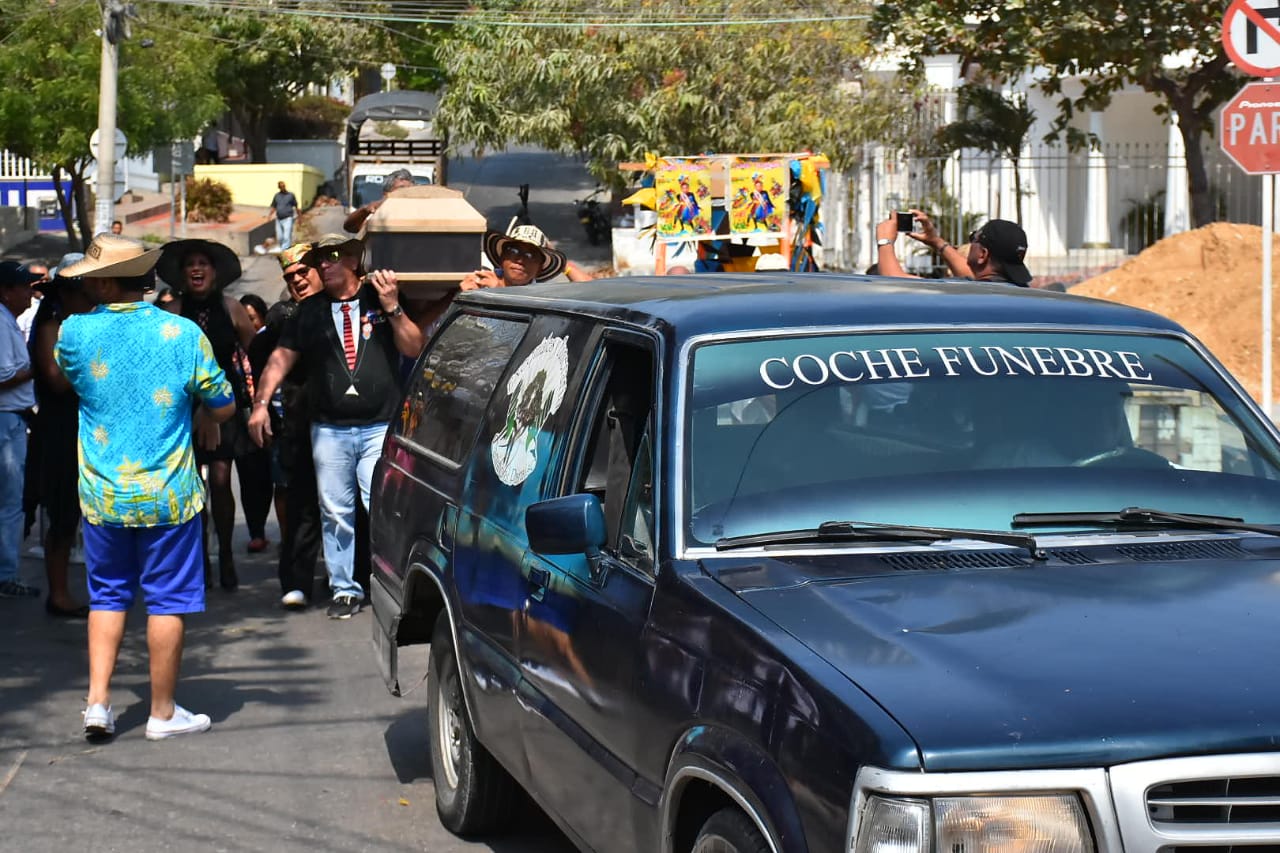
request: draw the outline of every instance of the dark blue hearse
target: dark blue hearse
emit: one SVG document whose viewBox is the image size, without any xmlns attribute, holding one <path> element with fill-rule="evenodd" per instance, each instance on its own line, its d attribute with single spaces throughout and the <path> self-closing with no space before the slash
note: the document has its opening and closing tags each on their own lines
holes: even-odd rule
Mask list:
<svg viewBox="0 0 1280 853">
<path fill-rule="evenodd" d="M 818 276 L 719 276 L 498 289 L 461 295 L 416 366 L 375 476 L 372 512 L 374 633 L 390 689 L 398 693 L 397 648 L 430 642 L 430 729 L 438 812 L 452 831 L 474 835 L 501 829 L 523 787 L 584 851 L 910 853 L 1273 853 L 1280 848 L 1280 479 L 1279 435 L 1223 368 L 1179 326 L 1153 314 L 1102 302 L 997 285 Z"/>
</svg>

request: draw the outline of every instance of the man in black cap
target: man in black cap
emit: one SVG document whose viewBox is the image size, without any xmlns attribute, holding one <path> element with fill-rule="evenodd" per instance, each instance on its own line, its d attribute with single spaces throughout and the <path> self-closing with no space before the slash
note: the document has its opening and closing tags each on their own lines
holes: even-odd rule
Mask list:
<svg viewBox="0 0 1280 853">
<path fill-rule="evenodd" d="M 1024 230 L 1014 222 L 1000 219 L 990 220 L 969 235 L 968 252 L 964 254 L 940 235 L 929 216 L 924 211 L 912 209 L 910 214 L 921 227 L 919 231 L 907 233 L 909 237 L 927 246 L 944 260 L 953 276 L 991 282 L 1001 282 L 1027 287 L 1033 277 L 1024 262 L 1028 243 Z M 876 229 L 877 263 L 879 274 L 897 277 L 914 277 L 904 271 L 894 252 L 894 245 L 898 232 L 895 215 L 891 214 L 886 220 L 878 223 Z"/>
<path fill-rule="evenodd" d="M 1010 283 L 1022 287 L 1028 287 L 1033 277 L 1024 263 L 1028 242 L 1024 230 L 1014 222 L 1000 219 L 992 219 L 971 233 L 969 237 L 968 265 L 974 278 L 981 281 Z"/>
<path fill-rule="evenodd" d="M 23 486 L 27 447 L 27 420 L 35 403 L 33 373 L 26 340 L 15 319 L 30 307 L 32 299 L 32 284 L 43 277 L 30 272 L 16 261 L 0 262 L 0 598 L 22 598 L 38 596 L 38 590 L 22 582 L 18 576 L 20 551 L 23 535 Z"/>
</svg>

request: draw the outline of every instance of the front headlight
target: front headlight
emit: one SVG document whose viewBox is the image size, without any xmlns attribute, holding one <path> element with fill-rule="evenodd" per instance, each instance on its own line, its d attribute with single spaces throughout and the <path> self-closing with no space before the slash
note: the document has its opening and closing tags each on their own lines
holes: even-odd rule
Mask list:
<svg viewBox="0 0 1280 853">
<path fill-rule="evenodd" d="M 930 799 L 910 799 L 871 794 L 867 799 L 859 821 L 853 847 L 854 853 L 1094 853 L 1094 843 L 1079 799 L 1072 795 L 1033 795 L 976 797 L 941 797 Z"/>
</svg>

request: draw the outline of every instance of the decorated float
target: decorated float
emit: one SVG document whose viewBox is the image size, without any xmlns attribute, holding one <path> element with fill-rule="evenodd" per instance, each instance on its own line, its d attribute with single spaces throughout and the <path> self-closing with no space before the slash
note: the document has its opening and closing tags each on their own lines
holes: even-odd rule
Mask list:
<svg viewBox="0 0 1280 853">
<path fill-rule="evenodd" d="M 674 269 L 692 272 L 743 272 L 759 268 L 811 271 L 818 269 L 814 248 L 821 245 L 822 226 L 820 208 L 830 163 L 823 154 L 803 153 L 715 154 L 688 156 L 647 156 L 644 163 L 622 163 L 622 170 L 640 174 L 639 188 L 622 202 L 636 207 L 635 226 L 630 235 L 615 236 L 615 266 L 621 274 L 664 274 Z"/>
</svg>

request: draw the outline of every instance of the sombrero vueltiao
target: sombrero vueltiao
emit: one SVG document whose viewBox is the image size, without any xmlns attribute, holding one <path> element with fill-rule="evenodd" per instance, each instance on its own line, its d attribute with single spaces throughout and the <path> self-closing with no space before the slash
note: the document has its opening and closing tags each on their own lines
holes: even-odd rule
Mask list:
<svg viewBox="0 0 1280 853">
<path fill-rule="evenodd" d="M 103 233 L 94 237 L 81 260 L 66 267 L 59 267 L 58 276 L 68 278 L 82 277 L 105 278 L 130 278 L 147 274 L 155 266 L 161 252 L 160 248 L 149 250 L 140 242 L 108 233 Z"/>
<path fill-rule="evenodd" d="M 496 269 L 501 269 L 502 252 L 508 243 L 518 243 L 539 251 L 544 258 L 540 271 L 534 277 L 536 281 L 548 281 L 562 274 L 567 266 L 567 257 L 562 253 L 549 247 L 545 234 L 534 225 L 520 225 L 512 228 L 505 234 L 495 231 L 487 231 L 483 238 L 483 252 Z"/>
<path fill-rule="evenodd" d="M 186 284 L 183 272 L 184 260 L 189 254 L 199 253 L 207 256 L 215 269 L 216 285 L 218 289 L 224 288 L 241 277 L 242 273 L 240 261 L 236 253 L 224 244 L 204 239 L 186 239 L 172 242 L 162 247 L 160 257 L 156 265 L 157 275 L 177 293 L 182 293 Z"/>
</svg>

